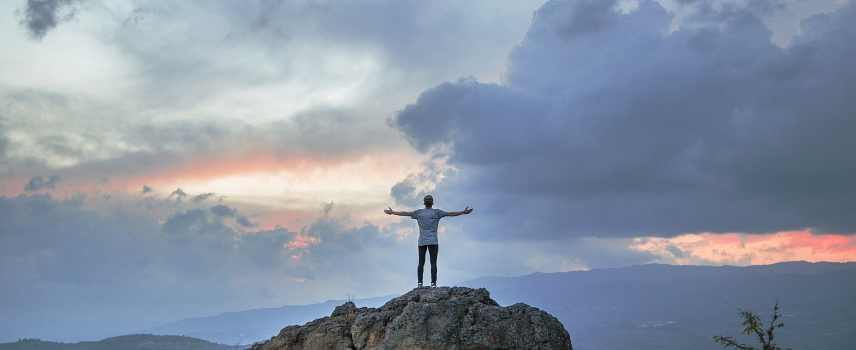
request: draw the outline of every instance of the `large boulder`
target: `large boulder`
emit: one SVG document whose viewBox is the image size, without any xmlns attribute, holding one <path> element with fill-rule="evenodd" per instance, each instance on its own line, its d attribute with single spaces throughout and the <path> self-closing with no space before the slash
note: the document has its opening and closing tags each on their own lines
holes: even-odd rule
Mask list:
<svg viewBox="0 0 856 350">
<path fill-rule="evenodd" d="M 522 303 L 502 307 L 492 299 L 486 289 L 474 289 L 462 287 L 445 287 L 433 288 L 417 288 L 402 296 L 391 300 L 380 308 L 357 308 L 351 301 L 337 307 L 330 316 L 318 319 L 301 326 L 290 326 L 283 329 L 278 335 L 263 343 L 253 345 L 252 350 L 309 349 L 552 349 L 572 350 L 569 334 L 556 318 L 541 310 Z"/>
</svg>

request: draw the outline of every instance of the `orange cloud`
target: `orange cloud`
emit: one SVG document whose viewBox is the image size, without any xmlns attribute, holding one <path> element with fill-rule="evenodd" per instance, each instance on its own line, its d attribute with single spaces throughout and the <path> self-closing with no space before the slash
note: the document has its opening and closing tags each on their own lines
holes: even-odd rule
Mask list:
<svg viewBox="0 0 856 350">
<path fill-rule="evenodd" d="M 59 183 L 63 186 L 50 191 L 46 189 L 40 192 L 61 192 L 72 183 L 77 184 L 74 189 L 83 192 L 88 192 L 93 184 L 103 178 L 108 178 L 111 186 L 132 193 L 140 191 L 144 185 L 181 186 L 181 182 L 206 180 L 245 174 L 278 172 L 284 170 L 300 172 L 309 169 L 328 167 L 349 160 L 345 159 L 299 157 L 281 157 L 271 153 L 259 153 L 251 155 L 211 157 L 189 161 L 183 164 L 178 164 L 165 169 L 155 168 L 150 171 L 137 172 L 131 176 L 127 176 L 121 172 L 113 174 L 104 174 L 90 175 L 83 168 L 69 169 L 58 169 L 54 171 L 43 171 L 42 173 L 51 175 L 59 174 L 60 179 Z M 20 194 L 30 177 L 24 176 L 4 179 L 5 184 L 0 188 L 4 195 L 15 195 Z"/>
<path fill-rule="evenodd" d="M 158 171 L 123 179 L 115 179 L 114 182 L 130 191 L 138 191 L 144 185 L 156 187 L 176 187 L 188 182 L 201 182 L 228 177 L 262 173 L 278 173 L 282 172 L 299 173 L 307 173 L 314 169 L 331 167 L 344 162 L 352 161 L 352 159 L 314 158 L 304 156 L 294 157 L 283 157 L 270 153 L 258 153 L 256 154 L 237 157 L 229 156 L 200 159 Z"/>
<path fill-rule="evenodd" d="M 304 248 L 308 247 L 311 244 L 316 244 L 320 242 L 320 239 L 313 237 L 309 237 L 305 236 L 297 235 L 294 240 L 283 245 L 283 247 L 287 249 Z"/>
<path fill-rule="evenodd" d="M 164 167 L 155 166 L 148 169 L 136 169 L 132 171 L 125 169 L 94 173 L 86 168 L 86 164 L 76 167 L 43 171 L 38 174 L 17 175 L 5 178 L 0 185 L 0 193 L 9 196 L 18 195 L 33 175 L 59 175 L 60 179 L 56 189 L 49 192 L 75 193 L 73 191 L 89 192 L 94 185 L 103 179 L 109 179 L 109 188 L 132 194 L 138 194 L 145 185 L 164 191 L 187 186 L 188 183 L 203 185 L 219 179 L 248 177 L 260 174 L 275 176 L 286 176 L 291 182 L 313 182 L 319 179 L 337 182 L 346 182 L 375 183 L 381 181 L 388 183 L 395 183 L 419 166 L 420 157 L 414 157 L 414 151 L 407 150 L 381 153 L 368 153 L 333 156 L 282 155 L 269 151 L 256 151 L 244 154 L 222 154 L 190 159 Z M 215 192 L 219 189 L 206 189 Z"/>
<path fill-rule="evenodd" d="M 706 264 L 750 265 L 769 264 L 786 261 L 833 262 L 841 262 L 856 261 L 856 235 L 836 235 L 832 234 L 816 235 L 807 230 L 802 231 L 786 231 L 764 235 L 754 235 L 734 233 L 722 234 L 703 233 L 699 234 L 687 234 L 671 238 L 637 238 L 630 249 L 650 252 L 660 256 L 663 262 L 682 264 Z"/>
</svg>

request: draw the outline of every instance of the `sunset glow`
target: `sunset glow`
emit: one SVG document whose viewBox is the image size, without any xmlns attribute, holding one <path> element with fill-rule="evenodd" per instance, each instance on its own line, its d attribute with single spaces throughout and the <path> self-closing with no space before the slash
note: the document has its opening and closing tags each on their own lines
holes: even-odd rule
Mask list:
<svg viewBox="0 0 856 350">
<path fill-rule="evenodd" d="M 787 231 L 764 235 L 753 235 L 733 233 L 717 234 L 708 233 L 683 235 L 672 238 L 636 238 L 631 248 L 640 251 L 647 251 L 661 256 L 664 262 L 672 262 L 683 265 L 693 264 L 758 265 L 788 261 L 829 262 L 846 262 L 856 260 L 856 236 L 851 235 L 813 234 L 809 231 Z"/>
<path fill-rule="evenodd" d="M 283 245 L 283 248 L 289 249 L 289 250 L 297 248 L 307 248 L 311 244 L 316 244 L 320 242 L 319 238 L 313 237 L 309 237 L 298 235 L 294 240 L 290 242 Z"/>
</svg>

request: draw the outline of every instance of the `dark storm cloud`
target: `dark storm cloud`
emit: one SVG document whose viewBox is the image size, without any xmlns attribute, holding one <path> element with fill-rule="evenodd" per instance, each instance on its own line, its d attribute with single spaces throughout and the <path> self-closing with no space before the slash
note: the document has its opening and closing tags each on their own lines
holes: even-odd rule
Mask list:
<svg viewBox="0 0 856 350">
<path fill-rule="evenodd" d="M 24 186 L 24 191 L 29 192 L 33 192 L 41 190 L 46 188 L 55 189 L 56 182 L 59 181 L 59 176 L 53 175 L 49 177 L 48 181 L 45 181 L 41 175 L 32 177 L 30 181 Z"/>
<path fill-rule="evenodd" d="M 617 1 L 589 0 L 584 0 L 580 1 L 575 1 L 572 6 L 572 10 L 568 11 L 571 17 L 566 20 L 566 25 L 557 28 L 558 32 L 561 36 L 572 37 L 588 33 L 596 32 L 603 28 L 613 24 L 619 19 L 619 15 L 616 11 L 612 11 Z M 544 7 L 552 6 L 548 4 Z"/>
<path fill-rule="evenodd" d="M 148 186 L 149 185 L 144 185 L 141 192 L 140 191 L 140 195 L 152 192 L 153 191 L 152 187 Z"/>
<path fill-rule="evenodd" d="M 822 232 L 856 233 L 856 217 L 847 209 L 856 206 L 856 137 L 856 68 L 851 61 L 856 55 L 856 3 L 850 3 L 833 13 L 812 16 L 801 21 L 801 32 L 785 49 L 770 43 L 771 32 L 757 15 L 764 6 L 705 8 L 704 20 L 669 31 L 673 16 L 651 0 L 640 2 L 638 9 L 622 15 L 610 1 L 550 1 L 537 11 L 526 36 L 508 57 L 505 85 L 479 83 L 470 77 L 424 90 L 415 103 L 398 112 L 390 121 L 418 151 L 429 154 L 442 145 L 448 148 L 449 162 L 462 176 L 442 182 L 436 191 L 454 201 L 473 203 L 495 223 L 478 231 L 511 238 L 578 235 L 667 236 L 688 232 L 765 232 L 809 228 Z M 398 199 L 414 188 L 406 180 L 392 188 Z"/>
<path fill-rule="evenodd" d="M 76 12 L 75 4 L 79 2 L 78 0 L 27 0 L 26 8 L 23 10 L 21 23 L 28 31 L 31 38 L 35 40 L 40 40 L 46 35 L 48 31 L 54 29 L 58 23 L 72 19 Z"/>
</svg>

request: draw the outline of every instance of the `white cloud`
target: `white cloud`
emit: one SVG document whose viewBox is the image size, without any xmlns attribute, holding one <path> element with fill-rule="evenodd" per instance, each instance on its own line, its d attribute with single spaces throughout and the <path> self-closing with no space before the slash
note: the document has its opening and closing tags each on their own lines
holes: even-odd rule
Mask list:
<svg viewBox="0 0 856 350">
<path fill-rule="evenodd" d="M 536 1 L 509 1 L 497 6 L 495 2 L 441 3 L 413 1 L 341 2 L 169 2 L 153 1 L 106 3 L 91 1 L 79 3 L 75 20 L 46 33 L 43 42 L 32 42 L 19 35 L 4 35 L 4 43 L 16 49 L 0 52 L 7 74 L 0 73 L 0 119 L 6 128 L 0 134 L 1 145 L 9 161 L 0 166 L 0 175 L 29 176 L 47 169 L 75 168 L 78 174 L 107 169 L 109 178 L 125 169 L 167 168 L 211 155 L 239 156 L 272 150 L 282 156 L 355 157 L 384 148 L 403 148 L 396 134 L 384 126 L 384 119 L 425 87 L 467 72 L 488 80 L 499 78 L 504 55 L 525 29 Z M 2 27 L 6 33 L 21 30 L 12 24 Z"/>
</svg>

